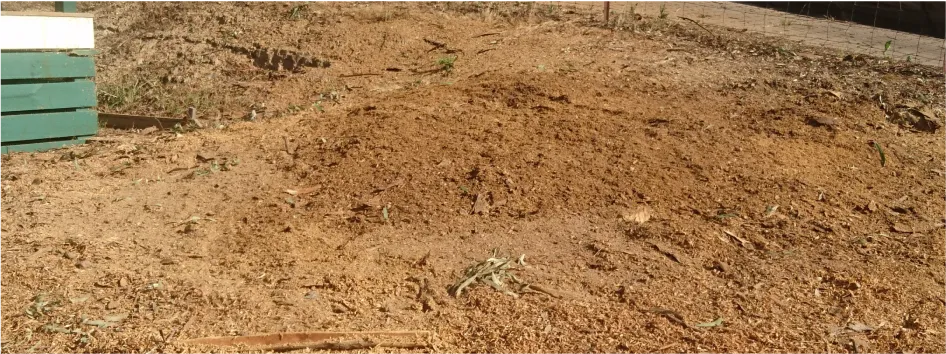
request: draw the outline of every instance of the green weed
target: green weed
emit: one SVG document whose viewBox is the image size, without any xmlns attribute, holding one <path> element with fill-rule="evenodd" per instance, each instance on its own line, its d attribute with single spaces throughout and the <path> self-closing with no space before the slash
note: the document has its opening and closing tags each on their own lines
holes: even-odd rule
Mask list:
<svg viewBox="0 0 946 354">
<path fill-rule="evenodd" d="M 303 14 L 307 12 L 309 6 L 305 5 L 297 5 L 292 8 L 288 17 L 288 19 L 293 20 L 297 20 L 301 18 Z"/>
<path fill-rule="evenodd" d="M 455 56 L 451 57 L 447 56 L 449 57 L 444 57 L 440 58 L 437 62 L 437 65 L 440 66 L 440 70 L 446 72 L 452 72 L 454 68 L 457 57 Z"/>
</svg>

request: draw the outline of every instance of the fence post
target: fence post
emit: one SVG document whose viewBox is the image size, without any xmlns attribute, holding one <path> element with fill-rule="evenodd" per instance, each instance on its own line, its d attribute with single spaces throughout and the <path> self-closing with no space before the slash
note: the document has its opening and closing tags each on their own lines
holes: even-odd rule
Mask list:
<svg viewBox="0 0 946 354">
<path fill-rule="evenodd" d="M 609 24 L 610 4 L 610 2 L 606 1 L 604 3 L 604 22 L 606 26 Z"/>
</svg>

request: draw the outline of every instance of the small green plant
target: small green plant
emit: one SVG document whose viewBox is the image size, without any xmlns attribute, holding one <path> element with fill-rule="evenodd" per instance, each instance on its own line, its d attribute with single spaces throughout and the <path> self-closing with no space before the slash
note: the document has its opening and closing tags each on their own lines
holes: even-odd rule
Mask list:
<svg viewBox="0 0 946 354">
<path fill-rule="evenodd" d="M 636 14 L 636 6 L 632 5 L 628 5 L 625 9 L 624 13 L 617 16 L 613 22 L 614 26 L 620 29 L 627 29 L 632 31 L 636 31 L 636 23 L 639 15 Z"/>
<path fill-rule="evenodd" d="M 911 62 L 912 62 L 912 57 L 909 55 L 907 55 L 906 60 L 908 63 Z"/>
<path fill-rule="evenodd" d="M 291 104 L 286 109 L 288 114 L 293 114 L 304 110 L 303 107 L 295 104 Z"/>
<path fill-rule="evenodd" d="M 558 19 L 560 12 L 560 10 L 559 5 L 554 4 L 550 4 L 546 7 L 545 16 L 548 18 Z"/>
<path fill-rule="evenodd" d="M 889 40 L 885 42 L 883 54 L 886 56 L 889 49 L 891 48 L 892 44 L 892 40 Z"/>
<path fill-rule="evenodd" d="M 669 15 L 668 11 L 667 13 L 666 5 L 662 3 L 659 9 L 659 18 L 662 19 L 666 19 Z"/>
<path fill-rule="evenodd" d="M 445 72 L 449 72 L 453 71 L 455 62 L 457 58 L 457 57 L 453 56 L 455 57 L 444 57 L 440 58 L 437 62 L 437 65 L 440 66 L 440 70 Z"/>
<path fill-rule="evenodd" d="M 25 311 L 27 316 L 34 319 L 44 316 L 54 309 L 60 305 L 60 301 L 54 300 L 49 299 L 48 295 L 44 294 L 39 294 L 33 298 L 33 302 Z"/>
<path fill-rule="evenodd" d="M 294 6 L 290 11 L 290 13 L 288 17 L 290 20 L 298 20 L 307 9 L 307 5 L 297 5 L 299 6 Z"/>
<path fill-rule="evenodd" d="M 322 102 L 321 100 L 312 104 L 312 108 L 313 107 L 322 114 L 324 111 L 324 107 L 322 106 Z"/>
<path fill-rule="evenodd" d="M 145 83 L 136 79 L 122 80 L 118 83 L 106 83 L 98 85 L 98 100 L 107 107 L 115 109 L 120 109 L 138 102 L 141 98 L 144 88 Z"/>
</svg>

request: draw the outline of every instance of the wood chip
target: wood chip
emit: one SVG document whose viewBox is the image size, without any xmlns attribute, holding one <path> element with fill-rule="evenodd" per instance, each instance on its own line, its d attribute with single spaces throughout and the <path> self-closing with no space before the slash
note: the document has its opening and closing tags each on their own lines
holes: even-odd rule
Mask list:
<svg viewBox="0 0 946 354">
<path fill-rule="evenodd" d="M 869 342 L 865 338 L 858 336 L 852 336 L 851 341 L 854 347 L 856 353 L 867 353 L 871 352 L 870 346 Z"/>
</svg>

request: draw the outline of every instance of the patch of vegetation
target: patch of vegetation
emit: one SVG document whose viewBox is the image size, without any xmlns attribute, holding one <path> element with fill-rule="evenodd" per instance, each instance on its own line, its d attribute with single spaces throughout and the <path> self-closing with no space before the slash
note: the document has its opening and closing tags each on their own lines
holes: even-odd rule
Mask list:
<svg viewBox="0 0 946 354">
<path fill-rule="evenodd" d="M 299 5 L 295 6 L 291 9 L 289 14 L 288 19 L 293 20 L 297 20 L 301 18 L 304 14 L 308 12 L 308 5 L 304 4 L 303 5 Z"/>
<path fill-rule="evenodd" d="M 122 80 L 116 83 L 101 83 L 96 86 L 98 99 L 99 104 L 114 110 L 133 105 L 138 102 L 141 97 L 144 90 L 144 83 L 135 77 L 134 79 Z"/>
<path fill-rule="evenodd" d="M 99 110 L 111 113 L 122 113 L 176 117 L 184 117 L 187 107 L 192 106 L 196 108 L 199 114 L 215 110 L 223 104 L 220 100 L 226 101 L 226 96 L 209 87 L 196 88 L 192 85 L 172 83 L 161 84 L 158 79 L 140 76 L 133 73 L 119 79 L 99 79 L 96 86 Z"/>
<path fill-rule="evenodd" d="M 441 71 L 446 72 L 452 72 L 454 68 L 457 57 L 455 56 L 449 56 L 440 58 L 437 62 L 438 67 L 439 66 Z"/>
</svg>

